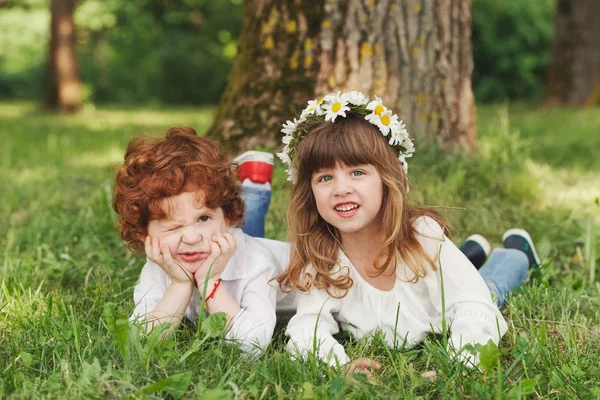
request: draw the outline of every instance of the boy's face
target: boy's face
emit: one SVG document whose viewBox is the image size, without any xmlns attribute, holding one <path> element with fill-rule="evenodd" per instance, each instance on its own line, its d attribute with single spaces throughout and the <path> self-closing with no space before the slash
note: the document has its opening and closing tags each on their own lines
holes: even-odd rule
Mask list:
<svg viewBox="0 0 600 400">
<path fill-rule="evenodd" d="M 148 226 L 148 235 L 153 238 L 158 238 L 161 244 L 167 244 L 174 260 L 178 262 L 190 273 L 195 273 L 201 264 L 209 255 L 212 236 L 224 233 L 228 227 L 228 223 L 221 208 L 211 209 L 205 207 L 202 200 L 203 196 L 202 192 L 185 192 L 179 195 L 170 197 L 164 200 L 162 206 L 168 217 L 163 220 L 151 220 Z"/>
</svg>

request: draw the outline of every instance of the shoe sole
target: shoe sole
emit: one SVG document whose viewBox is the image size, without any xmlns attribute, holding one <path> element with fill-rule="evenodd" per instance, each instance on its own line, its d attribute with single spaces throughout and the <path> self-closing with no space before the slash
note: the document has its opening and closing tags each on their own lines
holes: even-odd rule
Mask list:
<svg viewBox="0 0 600 400">
<path fill-rule="evenodd" d="M 541 265 L 540 259 L 536 251 L 534 246 L 533 241 L 527 231 L 519 228 L 514 228 L 506 231 L 504 234 L 502 239 L 504 243 L 507 237 L 514 235 L 524 237 L 529 244 L 534 257 L 535 263 L 536 261 L 537 266 Z"/>
<path fill-rule="evenodd" d="M 233 159 L 233 162 L 239 165 L 247 161 L 264 162 L 274 166 L 274 158 L 273 154 L 265 152 L 251 150 L 245 152 L 238 156 Z"/>
</svg>

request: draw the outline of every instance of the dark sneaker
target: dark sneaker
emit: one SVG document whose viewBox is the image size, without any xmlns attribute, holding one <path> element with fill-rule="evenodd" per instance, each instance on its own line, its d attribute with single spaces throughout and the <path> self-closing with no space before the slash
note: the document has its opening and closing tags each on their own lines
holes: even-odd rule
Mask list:
<svg viewBox="0 0 600 400">
<path fill-rule="evenodd" d="M 488 241 L 482 236 L 478 234 L 475 234 L 468 237 L 463 243 L 460 248 L 460 249 L 467 257 L 478 270 L 480 269 L 485 262 L 491 251 L 491 247 Z"/>
<path fill-rule="evenodd" d="M 514 228 L 506 231 L 503 236 L 504 247 L 508 249 L 516 249 L 524 252 L 527 256 L 529 260 L 529 268 L 537 268 L 541 263 L 536 251 L 532 240 L 528 232 L 522 229 Z"/>
<path fill-rule="evenodd" d="M 267 152 L 255 151 L 247 151 L 240 155 L 233 160 L 239 166 L 237 170 L 239 181 L 242 182 L 247 179 L 254 183 L 270 183 L 272 179 L 274 160 L 273 154 Z"/>
</svg>

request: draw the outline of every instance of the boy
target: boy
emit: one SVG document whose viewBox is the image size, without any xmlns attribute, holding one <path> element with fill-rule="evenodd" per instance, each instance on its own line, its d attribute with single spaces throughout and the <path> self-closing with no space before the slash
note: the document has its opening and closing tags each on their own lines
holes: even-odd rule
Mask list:
<svg viewBox="0 0 600 400">
<path fill-rule="evenodd" d="M 276 302 L 284 296 L 269 280 L 284 270 L 289 259 L 289 247 L 286 243 L 250 237 L 239 229 L 243 222 L 245 206 L 230 163 L 220 152 L 218 145 L 206 138 L 200 137 L 190 127 L 173 127 L 168 130 L 164 138 L 138 137 L 131 141 L 126 152 L 124 163 L 117 173 L 113 202 L 114 208 L 120 216 L 120 233 L 128 248 L 135 252 L 145 251 L 147 260 L 134 291 L 135 308 L 131 318 L 144 319 L 148 331 L 161 324 L 170 324 L 170 330 L 177 326 L 184 316 L 193 321 L 198 317 L 200 301 L 204 302 L 208 314 L 223 312 L 227 315 L 230 328 L 225 338 L 238 340 L 245 350 L 267 347 L 274 331 Z M 206 293 L 202 296 L 205 285 Z"/>
</svg>

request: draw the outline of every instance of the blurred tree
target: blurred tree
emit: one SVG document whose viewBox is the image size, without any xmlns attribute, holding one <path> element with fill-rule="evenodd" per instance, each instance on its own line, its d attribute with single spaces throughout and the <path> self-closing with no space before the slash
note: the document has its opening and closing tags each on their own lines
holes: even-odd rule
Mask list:
<svg viewBox="0 0 600 400">
<path fill-rule="evenodd" d="M 47 65 L 50 17 L 49 0 L 16 0 L 0 4 L 0 98 L 23 98 L 40 100 L 43 96 L 44 80 Z"/>
<path fill-rule="evenodd" d="M 475 111 L 471 83 L 473 65 L 471 50 L 471 1 L 445 0 L 415 0 L 411 2 L 400 0 L 285 0 L 246 0 L 242 28 L 238 44 L 238 53 L 225 91 L 208 135 L 219 139 L 234 152 L 261 144 L 274 145 L 279 143 L 280 123 L 300 113 L 308 100 L 332 91 L 357 89 L 369 95 L 378 95 L 405 121 L 411 134 L 437 137 L 443 144 L 474 150 L 476 146 Z"/>
<path fill-rule="evenodd" d="M 138 0 L 125 3 L 119 0 L 86 0 L 77 8 L 76 19 L 81 77 L 86 86 L 86 98 L 96 102 L 161 102 L 175 104 L 216 104 L 226 85 L 226 80 L 235 55 L 236 39 L 241 29 L 241 0 Z"/>
<path fill-rule="evenodd" d="M 600 3 L 596 0 L 557 0 L 555 20 L 555 35 L 552 53 L 552 59 L 548 75 L 545 103 L 552 105 L 571 105 L 575 106 L 600 104 Z"/>
<path fill-rule="evenodd" d="M 474 63 L 473 86 L 476 102 L 502 102 L 508 99 L 526 99 L 538 102 L 543 95 L 548 67 L 550 63 L 552 43 L 555 0 L 516 1 L 496 0 L 478 0 L 473 3 L 472 12 L 472 43 Z"/>
<path fill-rule="evenodd" d="M 75 0 L 51 0 L 51 32 L 49 46 L 49 55 L 45 96 L 44 101 L 47 108 L 63 111 L 76 112 L 81 108 L 82 97 L 75 48 L 76 35 L 73 15 L 75 7 Z"/>
</svg>

